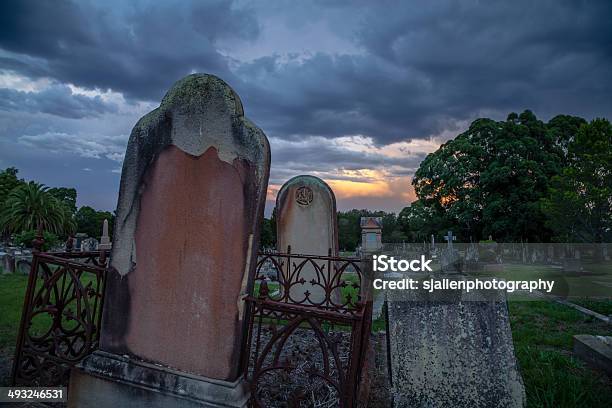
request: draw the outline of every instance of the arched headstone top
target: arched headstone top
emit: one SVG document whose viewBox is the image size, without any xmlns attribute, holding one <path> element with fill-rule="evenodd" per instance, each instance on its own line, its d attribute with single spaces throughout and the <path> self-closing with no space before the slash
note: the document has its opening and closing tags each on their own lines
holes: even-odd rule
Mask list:
<svg viewBox="0 0 612 408">
<path fill-rule="evenodd" d="M 133 128 L 129 139 L 123 164 L 115 228 L 114 247 L 112 251 L 111 264 L 121 275 L 127 274 L 135 264 L 137 255 L 132 241 L 140 208 L 141 187 L 147 171 L 161 152 L 170 146 L 175 146 L 180 150 L 194 157 L 199 157 L 212 148 L 220 160 L 232 165 L 239 162 L 248 167 L 253 174 L 255 186 L 267 185 L 269 171 L 270 155 L 269 143 L 264 133 L 245 116 L 241 100 L 234 90 L 223 80 L 213 75 L 198 73 L 187 76 L 176 82 L 163 98 L 159 107 L 142 117 Z M 263 205 L 258 201 L 252 205 L 259 206 Z"/>
<path fill-rule="evenodd" d="M 194 156 L 201 156 L 210 146 L 217 148 L 220 159 L 230 163 L 237 158 L 262 159 L 261 150 L 270 151 L 267 139 L 261 130 L 245 117 L 241 100 L 235 91 L 223 80 L 213 75 L 199 73 L 190 75 L 176 82 L 163 98 L 159 107 L 141 118 L 132 130 L 126 155 L 130 153 L 130 145 L 138 145 L 140 151 L 157 150 L 171 144 Z"/>
<path fill-rule="evenodd" d="M 327 195 L 326 199 L 332 204 L 334 213 L 336 210 L 336 200 L 333 191 L 327 183 L 318 177 L 310 175 L 299 175 L 288 180 L 281 188 L 278 193 L 276 203 L 278 209 L 288 197 L 285 195 L 292 193 L 295 201 L 300 205 L 305 207 L 305 206 L 311 205 L 315 197 L 315 192 L 320 193 L 324 191 Z"/>
<path fill-rule="evenodd" d="M 292 252 L 313 255 L 327 255 L 329 249 L 336 255 L 338 250 L 337 235 L 336 199 L 332 189 L 320 178 L 309 175 L 300 175 L 288 180 L 280 189 L 276 199 L 277 219 L 277 232 L 278 250 L 284 252 L 291 246 Z"/>
</svg>

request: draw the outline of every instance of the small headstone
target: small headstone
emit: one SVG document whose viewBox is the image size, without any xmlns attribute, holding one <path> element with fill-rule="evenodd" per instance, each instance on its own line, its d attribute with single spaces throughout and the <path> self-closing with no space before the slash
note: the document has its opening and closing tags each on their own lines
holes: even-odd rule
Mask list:
<svg viewBox="0 0 612 408">
<path fill-rule="evenodd" d="M 32 265 L 31 260 L 30 260 L 26 258 L 22 258 L 24 259 L 19 259 L 16 263 L 16 272 L 17 272 L 23 275 L 29 275 Z"/>
<path fill-rule="evenodd" d="M 74 237 L 74 248 L 78 251 L 82 251 L 83 249 L 83 241 L 89 237 L 86 233 L 76 233 Z"/>
<path fill-rule="evenodd" d="M 2 262 L 0 265 L 2 268 L 3 273 L 7 274 L 14 273 L 15 271 L 15 260 L 14 256 L 9 253 L 3 253 L 3 254 L 0 258 Z"/>
<path fill-rule="evenodd" d="M 563 272 L 581 272 L 582 270 L 582 264 L 580 259 L 578 258 L 564 258 L 562 264 Z"/>
<path fill-rule="evenodd" d="M 603 370 L 610 376 L 612 376 L 612 336 L 580 335 L 574 335 L 574 354 L 594 368 Z"/>
<path fill-rule="evenodd" d="M 94 251 L 98 249 L 98 240 L 94 238 L 85 238 L 81 243 L 81 249 L 83 252 L 87 252 Z"/>
<path fill-rule="evenodd" d="M 459 293 L 455 300 L 449 301 L 446 295 L 434 295 L 417 290 L 412 290 L 397 296 L 394 290 L 387 293 L 388 329 L 392 387 L 395 407 L 523 407 L 525 400 L 524 387 L 515 355 L 506 302 L 504 293 Z"/>
<path fill-rule="evenodd" d="M 382 249 L 382 217 L 361 217 L 360 223 L 362 240 L 362 249 L 365 251 L 376 251 Z M 403 246 L 403 250 L 405 253 L 405 243 Z"/>
<path fill-rule="evenodd" d="M 608 261 L 610 260 L 610 256 L 608 250 L 608 244 L 606 243 L 601 243 L 601 250 L 602 258 L 604 261 Z"/>
<path fill-rule="evenodd" d="M 257 261 L 259 225 L 264 209 L 270 161 L 269 145 L 265 134 L 244 116 L 242 104 L 237 94 L 223 80 L 211 75 L 195 74 L 178 81 L 166 95 L 159 107 L 142 118 L 133 129 L 124 159 L 106 290 L 99 350 L 86 358 L 71 376 L 69 407 L 118 406 L 166 407 L 171 406 L 245 407 L 249 397 L 240 358 L 246 335 L 245 314 L 243 297 L 248 293 Z"/>
<path fill-rule="evenodd" d="M 299 254 L 327 256 L 330 251 L 335 256 L 338 252 L 338 235 L 335 195 L 329 186 L 322 180 L 316 177 L 308 175 L 301 175 L 288 180 L 281 188 L 276 199 L 277 219 L 277 251 L 286 252 L 289 246 L 292 254 Z M 310 302 L 319 303 L 325 299 L 325 291 L 320 284 L 310 284 L 310 280 L 321 278 L 312 264 L 307 264 L 302 268 L 300 277 L 306 281 L 303 285 L 297 284 L 291 287 L 291 297 L 297 300 L 304 299 L 304 294 L 308 290 Z M 323 273 L 330 274 L 325 267 Z M 327 265 L 327 262 L 322 262 L 321 266 Z"/>
<path fill-rule="evenodd" d="M 449 230 L 447 234 L 444 238 L 447 242 L 447 247 L 442 251 L 441 256 L 441 268 L 443 273 L 450 274 L 458 274 L 462 272 L 462 264 L 460 256 L 457 250 L 454 248 L 453 243 L 456 239 L 456 236 L 453 235 L 452 231 Z"/>
<path fill-rule="evenodd" d="M 480 268 L 479 259 L 480 253 L 479 255 L 479 250 L 478 245 L 474 243 L 470 243 L 466 251 L 465 258 L 465 267 L 466 271 L 476 271 Z"/>
</svg>

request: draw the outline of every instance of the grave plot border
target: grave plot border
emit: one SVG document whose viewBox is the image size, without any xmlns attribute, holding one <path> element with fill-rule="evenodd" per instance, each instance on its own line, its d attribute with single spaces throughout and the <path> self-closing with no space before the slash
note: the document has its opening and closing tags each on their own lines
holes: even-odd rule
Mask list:
<svg viewBox="0 0 612 408">
<path fill-rule="evenodd" d="M 315 256 L 286 253 L 259 253 L 255 278 L 254 293 L 246 297 L 248 335 L 243 352 L 243 366 L 252 390 L 252 405 L 263 406 L 256 398 L 262 373 L 278 368 L 290 373 L 291 366 L 278 359 L 273 366 L 266 366 L 267 355 L 280 355 L 288 337 L 298 330 L 310 330 L 318 341 L 322 353 L 330 358 L 340 370 L 335 370 L 335 378 L 327 365 L 321 373 L 313 372 L 309 373 L 326 381 L 337 391 L 339 407 L 352 407 L 356 405 L 356 398 L 371 327 L 371 302 L 362 301 L 363 279 L 359 259 L 328 256 Z M 98 348 L 106 275 L 106 257 L 100 251 L 76 252 L 34 253 L 25 297 L 12 374 L 12 385 L 45 386 L 67 385 L 71 368 Z M 300 270 L 309 264 L 317 270 L 317 282 L 309 282 L 324 287 L 326 296 L 324 301 L 317 303 L 309 301 L 307 292 L 301 300 L 289 296 L 290 288 L 305 282 L 300 277 Z M 347 361 L 340 363 L 338 354 L 339 340 L 329 332 L 343 332 L 349 351 Z M 262 340 L 261 329 L 271 324 L 281 327 L 265 345 Z M 263 275 L 264 265 L 271 262 L 276 281 Z M 268 282 L 275 282 L 285 288 L 275 295 L 268 287 Z M 37 317 L 46 323 L 44 333 L 33 331 L 41 325 L 32 324 Z M 339 295 L 343 290 L 350 291 L 354 295 Z M 300 395 L 294 395 L 295 402 L 299 401 Z M 249 364 L 250 360 L 259 364 Z"/>
<path fill-rule="evenodd" d="M 77 251 L 73 252 L 34 253 L 25 296 L 11 379 L 12 385 L 47 386 L 67 385 L 71 368 L 85 357 L 98 348 L 106 275 L 105 256 L 99 251 L 84 252 Z"/>
<path fill-rule="evenodd" d="M 357 258 L 292 254 L 289 246 L 287 253 L 261 253 L 258 261 L 252 293 L 245 298 L 249 309 L 248 338 L 245 347 L 244 370 L 251 387 L 251 405 L 257 407 L 267 406 L 264 396 L 269 394 L 267 388 L 271 385 L 262 380 L 265 376 L 272 373 L 287 378 L 306 375 L 312 381 L 323 381 L 338 397 L 333 406 L 352 407 L 356 405 L 361 373 L 370 335 L 372 302 L 363 300 L 363 277 L 360 265 L 361 260 Z M 316 341 L 317 352 L 304 356 L 304 349 L 289 350 L 289 337 L 303 335 L 298 330 L 309 332 L 312 339 Z M 323 300 L 317 302 L 310 300 L 308 290 L 303 291 L 303 297 L 295 298 L 296 288 L 306 283 L 323 288 L 325 295 Z M 288 406 L 297 406 L 314 396 L 305 394 L 299 385 L 282 397 Z M 302 270 L 307 266 L 315 270 L 316 277 L 308 282 L 300 277 Z M 339 351 L 342 341 L 347 341 L 348 354 L 342 362 Z M 307 367 L 286 356 L 292 354 L 296 358 L 309 361 Z M 321 357 L 318 362 L 314 362 L 317 356 Z"/>
</svg>

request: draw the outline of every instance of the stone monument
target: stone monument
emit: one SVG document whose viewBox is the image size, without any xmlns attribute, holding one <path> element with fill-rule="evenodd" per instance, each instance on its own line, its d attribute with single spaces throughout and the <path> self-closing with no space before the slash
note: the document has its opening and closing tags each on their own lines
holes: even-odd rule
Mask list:
<svg viewBox="0 0 612 408">
<path fill-rule="evenodd" d="M 416 291 L 408 291 L 398 299 L 394 290 L 387 293 L 387 311 L 391 381 L 395 407 L 522 407 L 525 403 L 525 392 L 514 350 L 505 296 L 503 292 L 459 294 L 460 298 L 452 301 Z"/>
<path fill-rule="evenodd" d="M 238 95 L 222 80 L 212 75 L 192 74 L 177 82 L 166 95 L 158 108 L 141 118 L 132 131 L 123 164 L 102 322 L 100 349 L 85 359 L 71 374 L 69 407 L 127 406 L 134 407 L 246 407 L 249 396 L 243 377 L 241 357 L 246 328 L 242 298 L 250 288 L 257 258 L 260 221 L 263 215 L 270 163 L 269 145 L 265 134 L 246 118 Z"/>
<path fill-rule="evenodd" d="M 382 217 L 361 217 L 360 222 L 362 240 L 361 247 L 363 251 L 379 251 L 382 247 Z"/>
<path fill-rule="evenodd" d="M 329 186 L 322 180 L 316 177 L 308 175 L 301 175 L 291 179 L 284 184 L 279 191 L 276 202 L 277 216 L 277 251 L 286 252 L 290 246 L 292 254 L 301 254 L 325 256 L 331 251 L 331 255 L 336 256 L 338 252 L 338 233 L 335 195 Z M 305 291 L 309 291 L 309 299 L 314 303 L 321 303 L 325 298 L 324 290 L 321 285 L 309 283 L 313 279 L 317 280 L 321 278 L 311 263 L 303 266 L 300 276 L 307 282 L 302 285 L 294 285 L 291 290 L 291 297 L 295 299 L 303 299 Z"/>
</svg>

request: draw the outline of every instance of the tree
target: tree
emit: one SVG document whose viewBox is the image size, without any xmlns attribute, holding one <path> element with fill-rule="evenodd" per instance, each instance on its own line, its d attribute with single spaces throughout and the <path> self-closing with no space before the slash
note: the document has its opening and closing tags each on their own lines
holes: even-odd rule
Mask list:
<svg viewBox="0 0 612 408">
<path fill-rule="evenodd" d="M 17 178 L 18 170 L 14 167 L 10 167 L 0 172 L 0 214 L 2 213 L 4 206 L 5 202 L 12 190 L 21 185 L 24 184 L 24 181 Z M 5 231 L 0 231 L 0 238 L 4 239 L 8 238 L 7 231 L 3 230 Z"/>
<path fill-rule="evenodd" d="M 272 220 L 264 218 L 262 221 L 262 224 L 260 236 L 260 245 L 261 249 L 266 248 L 274 248 L 276 244 L 276 235 L 272 225 Z"/>
<path fill-rule="evenodd" d="M 17 179 L 18 169 L 10 167 L 0 172 L 0 207 L 6 199 L 12 190 L 18 186 L 24 184 L 23 180 Z"/>
<path fill-rule="evenodd" d="M 20 233 L 15 236 L 14 240 L 17 244 L 22 246 L 26 248 L 33 248 L 33 242 L 37 235 L 37 231 L 33 230 L 28 231 L 24 231 Z M 61 243 L 56 234 L 47 231 L 43 231 L 43 244 L 41 249 L 44 251 L 49 251 Z"/>
<path fill-rule="evenodd" d="M 434 206 L 428 207 L 421 200 L 417 200 L 409 206 L 404 208 L 398 216 L 398 226 L 408 241 L 413 242 L 420 242 L 425 241 L 429 242 L 431 235 L 443 235 L 446 228 L 445 219 L 442 214 L 436 211 Z"/>
<path fill-rule="evenodd" d="M 522 240 L 537 241 L 550 240 L 552 232 L 546 225 L 546 217 L 539 201 L 547 195 L 552 178 L 559 175 L 567 158 L 567 147 L 584 120 L 569 116 L 557 116 L 547 124 L 537 119 L 531 111 L 525 111 L 519 115 L 512 112 L 505 121 L 498 122 L 488 119 L 476 119 L 466 131 L 443 145 L 435 152 L 427 156 L 415 174 L 413 182 L 419 202 L 418 207 L 399 215 L 404 221 L 410 217 L 413 222 L 424 224 L 425 220 L 435 226 L 428 230 L 451 227 L 461 239 L 477 241 L 492 234 L 497 240 L 516 241 Z M 418 222 L 414 221 L 419 216 L 424 218 Z M 405 232 L 411 233 L 410 227 Z"/>
<path fill-rule="evenodd" d="M 589 123 L 584 123 L 567 145 L 567 165 L 563 169 L 561 175 L 554 177 L 551 184 L 548 197 L 542 198 L 541 205 L 547 216 L 547 224 L 555 233 L 554 240 L 569 242 L 604 242 L 611 239 L 612 231 L 612 125 L 606 119 L 597 119 Z"/>
<path fill-rule="evenodd" d="M 102 233 L 103 223 L 106 218 L 109 224 L 109 235 L 112 236 L 112 230 L 114 222 L 114 215 L 107 211 L 98 211 L 88 206 L 81 206 L 75 214 L 75 219 L 77 227 L 77 231 L 80 233 L 86 233 L 89 237 L 100 238 Z"/>
<path fill-rule="evenodd" d="M 32 181 L 14 188 L 8 196 L 0 213 L 0 229 L 8 233 L 17 233 L 22 231 L 35 230 L 40 226 L 45 230 L 60 235 L 64 235 L 73 231 L 75 226 L 74 221 L 67 207 L 48 192 L 48 187 Z"/>
<path fill-rule="evenodd" d="M 77 196 L 77 191 L 73 188 L 60 187 L 58 188 L 50 188 L 48 191 L 51 195 L 61 202 L 70 210 L 71 214 L 75 214 L 77 210 L 76 204 Z"/>
</svg>

